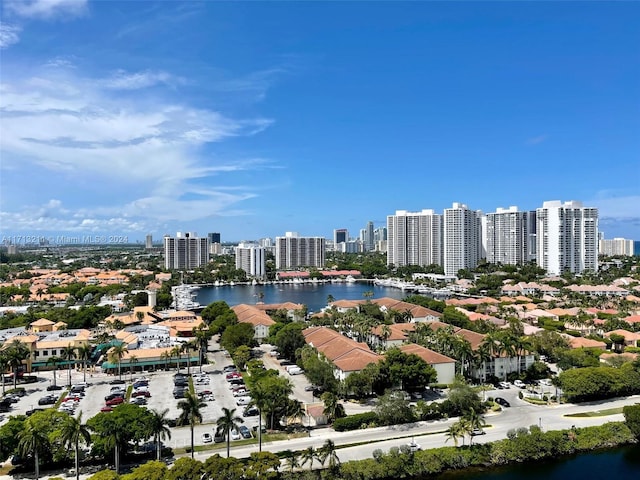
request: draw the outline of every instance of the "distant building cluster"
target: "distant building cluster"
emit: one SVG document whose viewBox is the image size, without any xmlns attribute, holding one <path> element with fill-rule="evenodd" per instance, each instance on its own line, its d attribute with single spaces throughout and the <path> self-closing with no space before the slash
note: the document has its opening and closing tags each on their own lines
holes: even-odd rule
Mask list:
<svg viewBox="0 0 640 480">
<path fill-rule="evenodd" d="M 630 239 L 618 238 L 612 239 L 599 239 L 599 254 L 607 256 L 634 256 L 634 241 Z"/>
<path fill-rule="evenodd" d="M 473 269 L 484 259 L 491 263 L 519 265 L 533 260 L 550 274 L 560 274 L 566 272 L 579 273 L 598 270 L 598 209 L 585 207 L 579 202 L 548 201 L 534 211 L 520 211 L 514 206 L 485 215 L 479 210 L 472 210 L 466 204 L 456 203 L 441 214 L 431 210 L 412 212 L 401 210 L 387 217 L 387 263 L 395 266 L 418 265 L 426 266 L 434 264 L 444 267 L 445 275 L 456 275 L 460 269 Z"/>
</svg>

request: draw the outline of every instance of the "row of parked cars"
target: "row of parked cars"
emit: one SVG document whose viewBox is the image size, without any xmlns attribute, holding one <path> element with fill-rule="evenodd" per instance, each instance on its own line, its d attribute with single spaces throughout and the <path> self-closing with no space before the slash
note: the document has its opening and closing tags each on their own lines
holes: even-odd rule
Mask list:
<svg viewBox="0 0 640 480">
<path fill-rule="evenodd" d="M 115 385 L 110 389 L 110 393 L 105 396 L 105 406 L 101 408 L 101 412 L 108 412 L 112 411 L 114 407 L 125 402 L 127 387 L 125 382 L 111 382 Z M 133 390 L 131 394 L 130 403 L 140 405 L 146 405 L 148 399 L 151 395 L 148 387 L 149 383 L 149 379 L 145 377 L 137 378 L 133 385 Z"/>
</svg>

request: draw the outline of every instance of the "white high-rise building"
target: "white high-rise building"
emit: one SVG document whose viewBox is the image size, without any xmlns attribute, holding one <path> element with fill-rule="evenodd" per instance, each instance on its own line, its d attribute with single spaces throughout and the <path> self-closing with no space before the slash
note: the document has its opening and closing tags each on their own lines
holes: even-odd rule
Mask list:
<svg viewBox="0 0 640 480">
<path fill-rule="evenodd" d="M 618 238 L 612 239 L 599 239 L 599 254 L 607 256 L 634 256 L 634 241 L 630 239 Z"/>
<path fill-rule="evenodd" d="M 147 234 L 145 238 L 145 249 L 152 249 L 153 247 L 153 238 L 151 234 Z"/>
<path fill-rule="evenodd" d="M 295 232 L 286 232 L 285 237 L 276 237 L 276 269 L 281 270 L 293 269 L 300 267 L 311 267 L 320 268 L 324 267 L 325 259 L 325 239 L 322 237 L 301 237 Z"/>
<path fill-rule="evenodd" d="M 528 245 L 529 233 L 527 229 L 527 222 L 528 212 L 519 211 L 516 206 L 512 206 L 507 209 L 497 208 L 496 212 L 487 214 L 486 219 L 486 258 L 489 263 L 499 264 L 519 265 L 527 262 L 529 254 L 528 249 Z"/>
<path fill-rule="evenodd" d="M 240 269 L 246 272 L 248 276 L 259 278 L 263 278 L 266 274 L 265 263 L 265 248 L 254 244 L 244 243 L 239 243 L 235 250 L 236 262 L 236 269 Z"/>
<path fill-rule="evenodd" d="M 179 232 L 176 237 L 164 236 L 164 259 L 165 269 L 175 269 L 180 270 L 196 268 L 201 266 L 207 263 L 209 258 L 209 246 L 207 237 L 199 238 L 195 232 L 187 233 L 183 234 Z"/>
<path fill-rule="evenodd" d="M 559 201 L 548 201 L 543 203 L 543 207 L 536 210 L 537 233 L 537 265 L 546 270 L 548 274 L 557 275 L 567 272 L 578 274 L 587 271 L 598 271 L 598 208 L 584 207 L 581 202 L 571 201 L 563 203 Z"/>
<path fill-rule="evenodd" d="M 452 208 L 444 209 L 444 265 L 445 275 L 456 275 L 460 269 L 474 269 L 482 257 L 482 212 L 470 210 L 465 204 L 453 203 Z"/>
<path fill-rule="evenodd" d="M 399 267 L 409 265 L 429 266 L 433 264 L 442 265 L 442 215 L 436 213 L 430 209 L 425 209 L 419 212 L 409 212 L 405 210 L 399 210 L 393 215 L 387 216 L 387 264 Z"/>
</svg>

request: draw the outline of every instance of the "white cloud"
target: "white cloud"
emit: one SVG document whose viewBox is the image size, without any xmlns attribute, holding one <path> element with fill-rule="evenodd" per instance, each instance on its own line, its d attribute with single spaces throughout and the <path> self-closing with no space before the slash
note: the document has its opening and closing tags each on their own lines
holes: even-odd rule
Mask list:
<svg viewBox="0 0 640 480">
<path fill-rule="evenodd" d="M 1 22 L 0 23 L 0 50 L 8 47 L 19 42 L 19 35 L 21 28 L 15 25 L 11 25 Z"/>
<path fill-rule="evenodd" d="M 23 206 L 29 202 L 12 200 L 12 212 L 2 212 L 3 229 L 14 231 L 103 231 L 115 228 L 144 231 L 157 222 L 203 218 L 213 215 L 244 214 L 237 204 L 256 196 L 255 188 L 228 183 L 222 188 L 209 186 L 213 177 L 228 176 L 238 172 L 271 168 L 270 162 L 258 159 L 222 160 L 210 151 L 211 145 L 233 137 L 251 135 L 268 127 L 273 121 L 262 118 L 232 118 L 213 110 L 193 107 L 184 102 L 168 101 L 158 93 L 151 97 L 140 94 L 131 97 L 111 90 L 108 79 L 82 78 L 69 69 L 45 69 L 40 75 L 24 79 L 4 79 L 0 87 L 0 153 L 3 158 L 1 169 L 28 172 L 47 172 L 51 177 L 50 194 L 56 197 L 39 207 Z M 110 201 L 80 207 L 70 188 L 75 181 L 80 185 L 94 184 L 100 192 L 114 192 Z M 145 72 L 135 79 L 129 74 L 121 76 L 124 85 L 134 85 L 140 90 L 172 76 L 150 75 Z M 59 197 L 57 193 L 62 185 L 68 196 Z"/>
<path fill-rule="evenodd" d="M 7 11 L 21 17 L 26 18 L 52 19 L 53 18 L 70 18 L 84 15 L 87 11 L 88 0 L 6 0 L 4 6 Z"/>
<path fill-rule="evenodd" d="M 181 79 L 176 78 L 165 72 L 160 71 L 156 72 L 149 71 L 128 73 L 123 70 L 119 70 L 110 77 L 103 81 L 103 85 L 107 88 L 117 90 L 135 90 L 149 87 L 160 84 L 182 83 Z"/>
</svg>

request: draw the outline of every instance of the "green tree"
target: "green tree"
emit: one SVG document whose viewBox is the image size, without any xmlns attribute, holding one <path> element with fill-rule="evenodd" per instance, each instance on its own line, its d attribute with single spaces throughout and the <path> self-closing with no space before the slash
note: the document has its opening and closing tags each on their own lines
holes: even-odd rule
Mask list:
<svg viewBox="0 0 640 480">
<path fill-rule="evenodd" d="M 90 478 L 89 476 L 88 480 L 120 480 L 121 478 L 115 471 L 111 470 L 103 470 L 93 474 Z"/>
<path fill-rule="evenodd" d="M 16 452 L 18 448 L 19 438 L 20 432 L 24 430 L 24 424 L 27 417 L 23 415 L 12 415 L 0 428 L 0 462 L 4 461 Z"/>
<path fill-rule="evenodd" d="M 204 471 L 202 462 L 186 457 L 178 458 L 166 474 L 166 480 L 201 480 Z"/>
<path fill-rule="evenodd" d="M 240 345 L 232 354 L 233 360 L 237 367 L 241 370 L 245 370 L 246 365 L 251 358 L 251 349 L 245 345 Z"/>
<path fill-rule="evenodd" d="M 456 422 L 450 426 L 445 433 L 446 438 L 445 443 L 450 439 L 453 441 L 456 448 L 458 445 L 458 439 L 463 438 L 465 434 L 463 426 L 460 422 Z"/>
<path fill-rule="evenodd" d="M 75 360 L 76 356 L 76 349 L 70 344 L 61 349 L 61 356 L 63 360 L 67 362 L 68 370 L 68 386 L 71 387 L 71 370 L 74 364 L 73 360 Z"/>
<path fill-rule="evenodd" d="M 323 413 L 326 416 L 329 423 L 333 423 L 334 420 L 346 416 L 345 410 L 343 405 L 339 401 L 338 396 L 331 392 L 326 392 L 322 394 L 321 398 L 324 404 L 324 408 Z"/>
<path fill-rule="evenodd" d="M 160 461 L 161 457 L 161 450 L 162 440 L 165 438 L 171 439 L 171 430 L 169 426 L 170 421 L 167 415 L 170 409 L 166 409 L 161 412 L 154 410 L 150 410 L 149 425 L 149 435 L 153 437 L 156 445 L 156 460 Z"/>
<path fill-rule="evenodd" d="M 281 328 L 275 336 L 275 344 L 280 354 L 284 357 L 291 360 L 295 359 L 296 351 L 300 348 L 304 347 L 306 344 L 302 331 L 305 327 L 304 323 L 296 322 L 288 324 Z"/>
<path fill-rule="evenodd" d="M 254 334 L 255 335 L 254 327 L 249 323 L 237 323 L 237 324 L 229 326 L 225 329 L 221 336 L 220 345 L 230 353 L 235 351 L 240 346 L 245 345 L 252 348 L 255 344 Z"/>
<path fill-rule="evenodd" d="M 640 404 L 635 404 L 637 405 L 632 405 L 623 407 L 623 412 L 626 424 L 635 436 L 640 440 Z"/>
<path fill-rule="evenodd" d="M 230 432 L 239 428 L 240 423 L 244 423 L 244 420 L 240 417 L 236 415 L 236 409 L 230 409 L 223 407 L 222 409 L 223 415 L 217 419 L 216 423 L 217 427 L 217 431 L 224 433 L 226 439 L 227 447 L 227 458 L 231 457 L 230 456 Z"/>
<path fill-rule="evenodd" d="M 320 449 L 320 455 L 319 453 L 320 463 L 324 466 L 328 460 L 328 466 L 331 471 L 335 471 L 338 466 L 339 468 L 340 462 L 335 445 L 335 444 L 331 439 L 327 439 Z"/>
<path fill-rule="evenodd" d="M 301 453 L 301 460 L 300 464 L 303 468 L 308 462 L 310 470 L 313 470 L 313 462 L 318 458 L 318 454 L 313 446 L 309 446 L 308 448 L 304 449 Z"/>
<path fill-rule="evenodd" d="M 195 425 L 202 422 L 202 414 L 200 409 L 203 405 L 195 393 L 187 393 L 184 399 L 178 403 L 178 407 L 181 411 L 178 421 L 179 426 L 188 424 L 190 427 L 191 449 L 191 458 L 194 458 L 194 429 Z"/>
<path fill-rule="evenodd" d="M 408 355 L 404 353 L 397 348 L 392 348 L 387 351 L 385 358 L 380 364 L 380 376 L 386 376 L 389 380 L 389 386 L 399 385 L 403 390 L 414 391 L 419 391 L 423 390 L 430 384 L 436 382 L 437 374 L 434 368 L 417 355 L 413 354 Z"/>
<path fill-rule="evenodd" d="M 84 443 L 88 446 L 91 442 L 91 435 L 89 429 L 82 422 L 82 413 L 81 411 L 77 418 L 69 416 L 64 423 L 60 432 L 60 439 L 63 445 L 74 449 L 74 456 L 76 480 L 79 480 L 79 467 L 80 443 Z"/>
<path fill-rule="evenodd" d="M 2 383 L 2 395 L 4 396 L 6 392 L 5 383 L 4 378 L 5 380 L 5 373 L 7 369 L 8 369 L 10 365 L 10 361 L 8 356 L 5 351 L 0 351 L 0 380 Z"/>
<path fill-rule="evenodd" d="M 280 466 L 280 458 L 275 453 L 269 452 L 252 452 L 247 463 L 247 468 L 245 474 L 248 479 L 274 479 L 278 478 L 278 469 Z"/>
<path fill-rule="evenodd" d="M 165 480 L 168 470 L 166 464 L 157 460 L 155 461 L 150 461 L 137 467 L 130 473 L 124 476 L 122 480 Z"/>
<path fill-rule="evenodd" d="M 120 344 L 113 346 L 110 351 L 108 355 L 109 361 L 113 363 L 117 363 L 118 369 L 118 376 L 121 380 L 121 363 L 122 359 L 128 351 L 127 347 L 124 343 L 120 343 Z"/>
<path fill-rule="evenodd" d="M 379 398 L 375 410 L 379 420 L 380 424 L 385 425 L 403 424 L 414 420 L 414 414 L 408 402 L 403 396 L 403 392 L 393 391 L 388 391 Z"/>
<path fill-rule="evenodd" d="M 283 452 L 283 457 L 285 460 L 286 466 L 292 474 L 293 471 L 301 466 L 297 452 L 293 451 L 289 449 Z"/>
<path fill-rule="evenodd" d="M 43 451 L 49 447 L 49 441 L 46 432 L 36 426 L 28 419 L 25 423 L 24 428 L 19 434 L 18 450 L 23 459 L 32 455 L 34 459 L 35 475 L 36 480 L 39 479 L 39 469 L 40 465 L 39 458 Z"/>
<path fill-rule="evenodd" d="M 13 389 L 17 388 L 17 380 L 19 369 L 22 368 L 23 362 L 29 358 L 30 354 L 29 347 L 19 340 L 15 339 L 9 343 L 8 347 L 5 349 L 5 353 L 9 361 L 9 365 L 13 371 Z"/>
<path fill-rule="evenodd" d="M 470 439 L 470 445 L 472 444 L 473 436 L 473 432 L 477 430 L 482 431 L 485 426 L 486 426 L 486 422 L 484 418 L 476 412 L 474 408 L 470 408 L 465 414 L 463 418 L 468 422 L 469 431 Z"/>
<path fill-rule="evenodd" d="M 204 469 L 206 480 L 216 480 L 220 479 L 229 480 L 243 480 L 245 477 L 244 464 L 239 460 L 232 457 L 223 458 L 218 453 L 210 457 L 205 461 L 203 469 Z"/>
<path fill-rule="evenodd" d="M 91 358 L 92 348 L 90 344 L 82 344 L 76 348 L 76 358 L 82 362 L 83 370 L 83 380 L 86 384 L 86 379 L 87 361 Z"/>
</svg>

